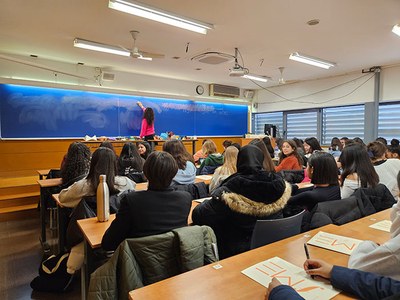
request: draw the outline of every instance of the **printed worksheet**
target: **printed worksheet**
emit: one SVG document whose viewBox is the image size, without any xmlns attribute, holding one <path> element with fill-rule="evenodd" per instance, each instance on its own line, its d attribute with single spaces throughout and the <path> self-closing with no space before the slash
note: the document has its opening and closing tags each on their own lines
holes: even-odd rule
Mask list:
<svg viewBox="0 0 400 300">
<path fill-rule="evenodd" d="M 308 300 L 321 299 L 329 299 L 337 295 L 340 291 L 335 289 L 327 282 L 314 280 L 309 277 L 303 269 L 288 262 L 278 257 L 274 257 L 265 261 L 261 262 L 242 271 L 243 274 L 254 280 L 267 288 L 273 277 L 275 277 L 282 283 L 290 286 L 296 290 L 302 297 Z"/>
<path fill-rule="evenodd" d="M 310 239 L 307 243 L 308 244 L 335 251 L 338 252 L 350 255 L 352 252 L 362 241 L 357 239 L 347 237 L 333 234 L 320 231 L 314 237 Z"/>
<path fill-rule="evenodd" d="M 378 222 L 371 225 L 369 227 L 380 230 L 387 232 L 390 232 L 390 230 L 392 223 L 390 220 L 385 220 Z"/>
</svg>

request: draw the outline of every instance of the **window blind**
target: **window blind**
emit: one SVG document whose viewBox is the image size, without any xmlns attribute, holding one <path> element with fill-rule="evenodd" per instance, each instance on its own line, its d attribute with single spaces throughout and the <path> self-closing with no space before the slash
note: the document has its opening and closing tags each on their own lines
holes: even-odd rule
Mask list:
<svg viewBox="0 0 400 300">
<path fill-rule="evenodd" d="M 389 141 L 394 138 L 399 139 L 400 137 L 400 124 L 399 120 L 400 110 L 400 103 L 394 104 L 379 104 L 379 113 L 378 136 L 383 137 Z"/>
<path fill-rule="evenodd" d="M 317 137 L 317 111 L 304 111 L 306 112 L 292 113 L 287 113 L 287 139 L 291 139 L 295 137 L 303 140 L 308 137 Z"/>
<path fill-rule="evenodd" d="M 355 106 L 338 107 L 330 108 L 323 108 L 322 125 L 322 144 L 329 145 L 333 137 L 337 137 L 340 138 L 345 136 L 349 138 L 359 137 L 364 140 L 364 105 L 359 105 Z"/>
<path fill-rule="evenodd" d="M 254 133 L 257 134 L 264 134 L 264 125 L 267 124 L 272 124 L 276 126 L 277 126 L 277 130 L 278 136 L 283 134 L 283 112 L 274 112 L 272 113 L 258 113 L 254 114 Z"/>
</svg>

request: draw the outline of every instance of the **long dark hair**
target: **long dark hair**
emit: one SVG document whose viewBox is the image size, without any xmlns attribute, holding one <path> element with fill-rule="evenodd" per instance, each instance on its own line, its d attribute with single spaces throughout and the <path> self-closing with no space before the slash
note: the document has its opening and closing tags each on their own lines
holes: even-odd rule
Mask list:
<svg viewBox="0 0 400 300">
<path fill-rule="evenodd" d="M 112 150 L 108 148 L 103 147 L 99 147 L 93 154 L 91 161 L 89 172 L 86 178 L 90 185 L 93 191 L 96 191 L 97 187 L 99 183 L 99 175 L 106 175 L 106 181 L 111 195 L 119 192 L 119 190 L 115 188 L 115 178 L 117 171 L 116 156 Z"/>
<path fill-rule="evenodd" d="M 137 143 L 137 147 L 141 144 L 146 148 L 146 152 L 143 154 L 141 154 L 139 155 L 145 159 L 149 156 L 151 152 L 151 148 L 149 143 L 145 141 L 142 141 Z"/>
<path fill-rule="evenodd" d="M 273 149 L 272 144 L 270 138 L 267 136 L 265 136 L 262 140 L 267 148 L 268 151 L 272 159 L 274 156 L 274 147 Z"/>
<path fill-rule="evenodd" d="M 303 164 L 303 160 L 300 154 L 298 153 L 296 143 L 292 140 L 285 140 L 282 142 L 282 146 L 284 142 L 288 143 L 290 145 L 293 150 L 293 152 L 288 156 L 293 155 L 297 158 L 297 159 L 300 166 L 304 165 Z M 279 155 L 279 164 L 281 163 L 284 158 L 288 157 L 281 151 Z"/>
<path fill-rule="evenodd" d="M 86 175 L 89 169 L 90 163 L 91 153 L 88 147 L 84 144 L 80 142 L 74 142 L 70 144 L 63 164 L 61 168 L 61 177 L 64 184 L 66 184 L 82 175 Z"/>
<path fill-rule="evenodd" d="M 312 153 L 316 150 L 322 150 L 322 149 L 318 140 L 314 137 L 309 137 L 304 140 L 304 143 L 308 144 L 310 147 L 310 151 L 307 153 Z"/>
<path fill-rule="evenodd" d="M 186 164 L 188 160 L 194 164 L 194 160 L 192 155 L 187 151 L 184 145 L 181 141 L 177 140 L 170 140 L 166 142 L 165 142 L 163 146 L 163 151 L 167 152 L 172 155 L 172 157 L 176 160 L 179 169 L 184 170 L 186 169 Z"/>
<path fill-rule="evenodd" d="M 335 186 L 339 185 L 338 178 L 338 170 L 336 162 L 334 158 L 331 154 L 322 151 L 318 151 L 313 153 L 308 160 L 308 165 L 312 170 L 311 183 L 318 184 L 328 184 L 331 186 Z"/>
<path fill-rule="evenodd" d="M 123 148 L 122 148 L 118 163 L 119 167 L 125 167 L 130 166 L 134 169 L 140 173 L 143 169 L 144 160 L 143 159 L 138 152 L 138 150 L 135 144 L 131 142 L 129 142 L 124 144 Z M 119 170 L 119 173 L 121 173 L 121 170 Z"/>
<path fill-rule="evenodd" d="M 372 164 L 368 155 L 367 151 L 364 146 L 356 143 L 344 147 L 340 156 L 339 159 L 343 169 L 341 176 L 341 185 L 343 186 L 344 181 L 348 175 L 355 173 L 357 174 L 361 187 L 376 186 L 379 182 L 379 177 L 374 168 Z"/>
<path fill-rule="evenodd" d="M 263 140 L 259 139 L 255 139 L 248 143 L 256 146 L 262 151 L 264 156 L 263 165 L 263 169 L 266 171 L 271 172 L 275 172 L 275 167 L 267 148 Z"/>
<path fill-rule="evenodd" d="M 153 109 L 148 107 L 148 108 L 145 109 L 144 113 L 143 118 L 146 119 L 147 122 L 150 127 L 153 124 L 154 120 L 154 113 Z"/>
</svg>

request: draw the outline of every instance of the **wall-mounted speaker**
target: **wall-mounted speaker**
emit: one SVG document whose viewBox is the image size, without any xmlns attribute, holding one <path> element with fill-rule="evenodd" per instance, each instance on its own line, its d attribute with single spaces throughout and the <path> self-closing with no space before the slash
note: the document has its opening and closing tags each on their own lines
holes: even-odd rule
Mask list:
<svg viewBox="0 0 400 300">
<path fill-rule="evenodd" d="M 244 90 L 243 94 L 244 98 L 248 99 L 252 99 L 254 97 L 255 91 L 253 90 Z"/>
</svg>

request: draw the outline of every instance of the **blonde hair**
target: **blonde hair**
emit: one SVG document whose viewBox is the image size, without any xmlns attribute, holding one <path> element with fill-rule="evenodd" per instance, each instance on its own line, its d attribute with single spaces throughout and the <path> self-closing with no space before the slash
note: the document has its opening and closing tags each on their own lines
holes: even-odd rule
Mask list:
<svg viewBox="0 0 400 300">
<path fill-rule="evenodd" d="M 234 146 L 230 146 L 226 148 L 224 155 L 224 162 L 222 166 L 221 167 L 220 174 L 230 175 L 233 174 L 237 172 L 237 168 L 236 166 L 237 162 L 237 158 L 239 150 Z"/>
<path fill-rule="evenodd" d="M 217 152 L 217 148 L 215 143 L 211 140 L 207 140 L 202 146 L 202 151 L 204 155 L 209 155 Z"/>
</svg>

